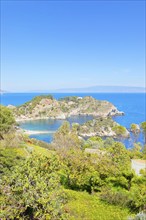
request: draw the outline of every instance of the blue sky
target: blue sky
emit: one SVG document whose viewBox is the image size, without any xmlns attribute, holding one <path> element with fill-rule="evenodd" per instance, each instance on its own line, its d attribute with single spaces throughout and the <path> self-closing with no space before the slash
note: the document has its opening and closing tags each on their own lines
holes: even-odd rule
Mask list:
<svg viewBox="0 0 146 220">
<path fill-rule="evenodd" d="M 136 86 L 145 86 L 145 1 L 74 1 L 1 1 L 1 85 L 2 89 L 10 91 L 21 91 L 44 90 L 63 88 L 67 88 L 84 87 L 98 85 L 113 85 Z"/>
</svg>

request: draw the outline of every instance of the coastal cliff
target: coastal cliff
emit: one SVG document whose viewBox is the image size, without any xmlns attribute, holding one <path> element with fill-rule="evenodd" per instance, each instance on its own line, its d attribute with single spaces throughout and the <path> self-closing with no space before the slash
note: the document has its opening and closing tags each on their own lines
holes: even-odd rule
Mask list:
<svg viewBox="0 0 146 220">
<path fill-rule="evenodd" d="M 81 97 L 68 97 L 58 100 L 55 99 L 50 95 L 46 96 L 38 96 L 33 99 L 30 101 L 22 105 L 17 107 L 9 106 L 12 110 L 16 119 L 16 121 L 26 120 L 37 119 L 45 119 L 49 118 L 56 119 L 65 119 L 72 116 L 87 115 L 91 115 L 95 117 L 103 117 L 119 115 L 123 115 L 123 112 L 118 111 L 118 109 L 111 103 L 107 101 L 101 101 L 97 100 L 90 96 L 87 96 L 83 98 Z"/>
</svg>

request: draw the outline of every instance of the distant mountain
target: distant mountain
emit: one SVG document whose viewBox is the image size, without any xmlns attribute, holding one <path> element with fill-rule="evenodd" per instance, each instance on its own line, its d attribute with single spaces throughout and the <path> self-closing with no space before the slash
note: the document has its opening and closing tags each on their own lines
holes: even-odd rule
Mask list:
<svg viewBox="0 0 146 220">
<path fill-rule="evenodd" d="M 8 92 L 0 89 L 0 94 L 6 93 Z"/>
<path fill-rule="evenodd" d="M 136 87 L 120 86 L 94 86 L 90 87 L 80 88 L 75 88 L 59 89 L 55 91 L 60 92 L 86 92 L 103 93 L 144 93 L 146 92 L 146 88 L 144 87 Z"/>
<path fill-rule="evenodd" d="M 78 88 L 65 88 L 59 89 L 41 90 L 37 90 L 19 91 L 11 91 L 11 93 L 43 93 L 76 93 L 146 93 L 146 88 L 144 87 L 137 87 L 119 86 L 90 86 L 92 87 Z M 0 90 L 0 94 L 9 93 L 8 91 Z"/>
</svg>

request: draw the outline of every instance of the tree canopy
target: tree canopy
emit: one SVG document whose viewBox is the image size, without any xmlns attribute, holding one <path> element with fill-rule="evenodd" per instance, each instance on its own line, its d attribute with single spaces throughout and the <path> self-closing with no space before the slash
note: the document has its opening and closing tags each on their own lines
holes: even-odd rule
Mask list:
<svg viewBox="0 0 146 220">
<path fill-rule="evenodd" d="M 6 107 L 2 105 L 0 105 L 0 137 L 2 137 L 2 135 L 10 130 L 12 126 L 15 122 L 15 120 L 11 111 L 11 110 Z"/>
</svg>

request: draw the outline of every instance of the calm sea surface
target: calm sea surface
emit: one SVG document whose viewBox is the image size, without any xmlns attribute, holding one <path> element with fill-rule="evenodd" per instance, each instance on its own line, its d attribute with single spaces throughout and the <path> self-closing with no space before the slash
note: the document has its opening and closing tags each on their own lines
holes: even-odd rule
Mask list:
<svg viewBox="0 0 146 220">
<path fill-rule="evenodd" d="M 130 128 L 130 124 L 133 123 L 139 124 L 144 121 L 146 121 L 146 106 L 146 94 L 144 93 L 131 94 L 127 93 L 126 94 L 122 93 L 52 93 L 53 97 L 57 99 L 68 96 L 78 96 L 82 97 L 90 95 L 98 100 L 106 100 L 114 104 L 118 109 L 122 111 L 126 114 L 123 116 L 119 116 L 114 118 L 115 121 L 128 128 Z M 32 130 L 48 130 L 51 132 L 48 134 L 41 134 L 34 135 L 30 136 L 44 141 L 49 142 L 52 140 L 52 139 L 54 131 L 55 131 L 60 127 L 63 122 L 63 120 L 54 120 L 50 119 L 48 120 L 44 120 L 28 121 L 24 123 L 21 123 L 20 126 L 25 129 Z M 22 104 L 30 100 L 34 97 L 38 95 L 41 95 L 41 93 L 7 93 L 0 96 L 1 100 L 1 104 L 8 106 L 9 104 L 17 106 Z M 83 123 L 91 119 L 91 117 L 87 117 L 83 116 L 85 117 L 73 117 L 67 120 L 70 122 L 74 122 Z M 143 135 L 140 135 L 139 140 L 141 142 L 143 142 Z M 125 143 L 127 146 L 130 145 L 129 141 Z"/>
</svg>

